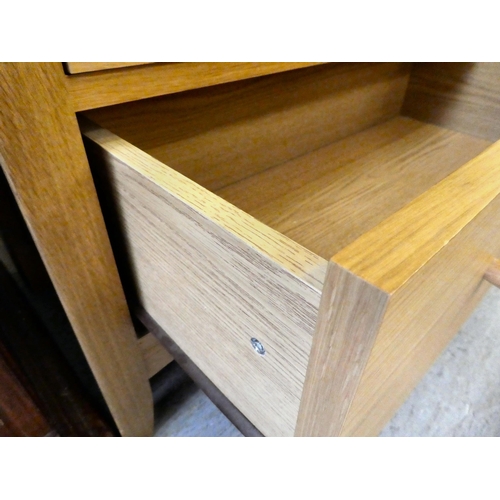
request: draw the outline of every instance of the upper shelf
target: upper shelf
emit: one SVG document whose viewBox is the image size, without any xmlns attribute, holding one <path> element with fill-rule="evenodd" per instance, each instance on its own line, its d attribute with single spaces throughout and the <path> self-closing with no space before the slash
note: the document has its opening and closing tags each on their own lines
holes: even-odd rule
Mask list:
<svg viewBox="0 0 500 500">
<path fill-rule="evenodd" d="M 230 63 L 198 63 L 183 62 L 179 63 L 159 63 L 109 69 L 102 71 L 83 73 L 67 76 L 67 82 L 69 91 L 75 111 L 81 111 L 189 90 L 214 85 L 292 70 L 323 63 L 284 63 L 280 62 Z"/>
</svg>

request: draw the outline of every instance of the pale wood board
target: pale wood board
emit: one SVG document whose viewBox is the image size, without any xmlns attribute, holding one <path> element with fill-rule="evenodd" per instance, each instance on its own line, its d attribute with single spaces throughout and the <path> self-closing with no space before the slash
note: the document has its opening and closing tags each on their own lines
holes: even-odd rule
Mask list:
<svg viewBox="0 0 500 500">
<path fill-rule="evenodd" d="M 328 356 L 326 346 L 338 336 L 342 339 L 342 328 L 325 327 L 325 320 L 320 317 L 311 348 L 320 362 L 309 364 L 299 417 L 298 433 L 302 435 L 374 435 L 378 433 L 456 332 L 461 323 L 475 306 L 487 288 L 483 278 L 494 256 L 500 254 L 500 143 L 496 143 L 485 151 L 334 256 L 331 260 L 345 273 L 352 273 L 357 279 L 388 297 L 387 309 L 379 325 L 372 323 L 379 328 L 369 357 L 360 355 L 369 348 L 370 330 L 366 328 L 364 342 L 357 343 L 361 352 L 357 352 L 359 363 L 340 364 L 351 352 L 348 341 L 341 344 L 340 351 Z M 365 315 L 377 311 L 380 305 L 380 296 L 360 305 L 355 295 L 353 300 L 346 300 L 344 308 L 362 310 Z M 349 410 L 339 433 L 340 416 L 347 406 Z M 331 365 L 329 358 L 336 362 L 335 367 L 342 366 L 341 372 L 327 370 Z M 363 372 L 357 390 L 350 390 L 356 385 L 352 378 Z M 340 286 L 329 282 L 329 272 L 324 288 Z M 342 398 L 331 396 L 344 389 Z"/>
<path fill-rule="evenodd" d="M 262 433 L 245 417 L 193 362 L 171 338 L 163 328 L 141 307 L 135 307 L 134 313 L 138 319 L 142 322 L 166 349 L 171 353 L 175 360 L 186 376 L 190 378 L 195 384 L 231 422 L 244 436 L 253 437 L 263 437 Z M 163 380 L 161 386 L 167 389 L 173 385 L 169 383 L 172 372 L 170 372 L 167 378 Z M 176 406 L 174 400 L 172 405 Z"/>
<path fill-rule="evenodd" d="M 500 192 L 500 141 L 489 147 L 483 152 L 394 214 L 336 254 L 333 260 L 375 286 L 391 293 L 398 289 L 435 255 L 489 204 Z"/>
<path fill-rule="evenodd" d="M 71 74 L 75 74 L 82 73 L 98 71 L 142 65 L 152 64 L 148 62 L 66 62 L 65 64 L 68 72 Z"/>
<path fill-rule="evenodd" d="M 477 62 L 475 63 L 414 63 L 402 113 L 405 115 L 489 140 L 495 141 L 500 139 L 500 62 Z"/>
<path fill-rule="evenodd" d="M 243 180 L 216 192 L 220 196 L 252 215 L 262 222 L 319 255 L 328 259 L 349 244 L 484 150 L 490 142 L 406 118 L 398 117 L 296 159 Z"/>
<path fill-rule="evenodd" d="M 111 69 L 104 72 L 73 75 L 67 77 L 67 84 L 74 111 L 81 111 L 173 93 L 208 86 L 261 76 L 319 64 L 310 62 L 301 63 L 265 62 L 241 63 L 237 62 L 221 63 L 204 62 L 200 63 L 180 62 L 176 63 L 162 63 L 134 67 Z"/>
<path fill-rule="evenodd" d="M 147 179 L 174 195 L 177 199 L 181 200 L 189 207 L 203 214 L 207 218 L 244 241 L 246 245 L 268 258 L 318 292 L 322 290 L 327 267 L 326 260 L 263 224 L 236 207 L 200 186 L 111 132 L 102 128 L 83 118 L 80 122 L 83 134 L 104 149 L 121 162 L 128 165 Z"/>
<path fill-rule="evenodd" d="M 363 281 L 334 263 L 330 263 L 327 271 L 309 363 L 295 432 L 295 436 L 335 436 L 339 435 L 374 342 L 390 295 Z"/>
<path fill-rule="evenodd" d="M 335 262 L 377 287 L 391 294 L 388 309 L 360 384 L 342 431 L 343 435 L 369 435 L 377 433 L 442 350 L 487 288 L 482 283 L 484 274 L 492 259 L 500 250 L 500 162 L 500 143 L 496 143 L 465 165 L 333 257 Z"/>
<path fill-rule="evenodd" d="M 409 75 L 409 65 L 392 63 L 370 64 L 359 64 L 322 65 L 260 78 L 87 112 L 86 116 L 208 189 L 213 191 L 309 152 L 396 116 L 400 111 Z"/>
<path fill-rule="evenodd" d="M 97 169 L 105 168 L 112 184 L 110 190 L 120 215 L 120 223 L 126 241 L 141 304 L 157 323 L 163 326 L 179 346 L 248 419 L 265 435 L 293 435 L 327 262 L 302 248 L 143 152 L 105 130 L 85 126 L 84 135 L 94 142 L 88 148 Z M 262 342 L 267 351 L 265 356 L 258 356 L 249 340 L 254 337 Z"/>
<path fill-rule="evenodd" d="M 162 346 L 160 342 L 150 333 L 148 333 L 137 340 L 143 356 L 149 379 L 157 373 L 171 362 L 173 358 L 166 348 Z"/>
<path fill-rule="evenodd" d="M 372 436 L 378 434 L 440 354 L 482 298 L 489 285 L 482 277 L 491 260 L 491 255 L 500 255 L 500 196 L 497 196 L 477 217 L 472 220 L 436 255 L 391 297 L 386 314 L 341 434 L 348 436 Z"/>
<path fill-rule="evenodd" d="M 151 390 L 117 272 L 75 116 L 70 108 L 66 93 L 63 70 L 60 63 L 8 63 L 0 65 L 0 161 L 39 251 L 86 357 L 112 414 L 122 435 L 150 435 L 153 430 L 153 407 Z"/>
</svg>

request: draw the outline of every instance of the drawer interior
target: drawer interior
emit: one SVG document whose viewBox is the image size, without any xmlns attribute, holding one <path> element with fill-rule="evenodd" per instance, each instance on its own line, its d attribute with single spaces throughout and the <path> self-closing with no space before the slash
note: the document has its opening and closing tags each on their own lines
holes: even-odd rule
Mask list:
<svg viewBox="0 0 500 500">
<path fill-rule="evenodd" d="M 320 303 L 328 293 L 327 267 L 340 262 L 360 282 L 377 283 L 378 272 L 395 271 L 386 282 L 408 283 L 392 302 L 395 319 L 385 323 L 378 345 L 394 346 L 401 336 L 400 359 L 407 359 L 410 333 L 423 336 L 436 323 L 451 324 L 451 319 L 422 300 L 414 307 L 403 307 L 406 327 L 401 326 L 399 305 L 415 296 L 405 290 L 432 282 L 416 271 L 456 234 L 456 228 L 497 195 L 495 160 L 469 163 L 500 137 L 500 63 L 460 64 L 344 63 L 328 64 L 89 111 L 84 114 L 99 126 L 84 124 L 86 143 L 100 193 L 111 239 L 116 238 L 115 256 L 122 270 L 130 271 L 129 291 L 137 292 L 137 301 L 264 435 L 291 435 L 295 433 L 309 362 L 314 359 L 313 340 L 321 314 Z M 447 277 L 423 295 L 440 306 L 439 298 L 456 289 Z M 420 225 L 435 231 L 413 245 L 407 245 Z M 468 284 L 475 286 L 471 273 L 459 273 L 464 280 L 462 299 L 469 296 Z M 266 348 L 266 356 L 257 355 L 250 341 L 254 336 Z M 467 237 L 467 230 L 461 239 L 456 239 L 452 257 L 456 258 Z M 417 318 L 425 309 L 429 327 L 417 327 Z M 490 226 L 485 226 L 483 245 L 486 249 Z M 386 394 L 393 394 L 392 378 L 388 378 Z M 371 414 L 370 409 L 358 412 L 362 419 Z M 375 277 L 363 275 L 365 264 Z M 495 157 L 495 145 L 485 154 Z M 456 307 L 442 308 L 454 314 Z"/>
<path fill-rule="evenodd" d="M 488 128 L 488 119 L 493 111 L 488 99 L 495 104 L 500 90 L 498 66 L 442 64 L 355 63 L 351 64 L 330 64 L 91 111 L 85 114 L 94 121 L 318 255 L 327 259 L 476 156 L 500 136 L 497 123 L 492 119 Z M 451 95 L 459 88 L 465 105 Z M 485 79 L 490 84 L 484 97 Z M 470 100 L 468 91 L 477 100 Z"/>
</svg>

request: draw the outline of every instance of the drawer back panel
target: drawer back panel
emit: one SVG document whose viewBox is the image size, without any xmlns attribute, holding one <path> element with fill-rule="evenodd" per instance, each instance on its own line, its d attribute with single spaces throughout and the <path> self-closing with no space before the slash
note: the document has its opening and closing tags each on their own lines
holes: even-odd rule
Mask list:
<svg viewBox="0 0 500 500">
<path fill-rule="evenodd" d="M 476 63 L 417 63 L 413 65 L 407 93 L 402 111 L 403 115 L 434 124 L 491 141 L 500 140 L 500 63 L 486 62 Z"/>
<path fill-rule="evenodd" d="M 322 65 L 244 81 L 212 87 L 90 111 L 85 114 L 93 120 L 203 186 L 213 191 L 254 174 L 302 155 L 391 118 L 399 114 L 408 82 L 410 65 L 402 63 L 340 63 Z"/>
</svg>

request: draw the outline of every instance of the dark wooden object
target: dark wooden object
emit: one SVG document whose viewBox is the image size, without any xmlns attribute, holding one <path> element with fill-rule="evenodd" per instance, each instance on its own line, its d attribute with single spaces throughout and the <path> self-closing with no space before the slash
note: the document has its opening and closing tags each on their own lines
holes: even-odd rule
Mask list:
<svg viewBox="0 0 500 500">
<path fill-rule="evenodd" d="M 5 345 L 25 376 L 25 384 L 36 399 L 36 404 L 44 415 L 52 428 L 61 436 L 111 436 L 118 434 L 101 416 L 88 399 L 71 368 L 62 354 L 55 345 L 12 278 L 0 263 L 0 339 Z M 11 409 L 15 408 L 16 402 L 13 398 Z M 8 400 L 4 392 L 4 403 Z M 0 386 L 0 392 L 4 387 Z"/>
<path fill-rule="evenodd" d="M 0 341 L 0 437 L 41 437 L 54 434 L 51 427 L 32 397 L 28 390 L 23 383 L 22 376 L 15 362 L 3 344 Z"/>
</svg>

